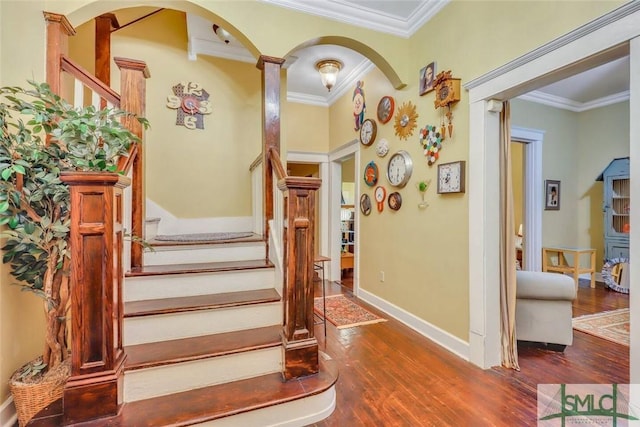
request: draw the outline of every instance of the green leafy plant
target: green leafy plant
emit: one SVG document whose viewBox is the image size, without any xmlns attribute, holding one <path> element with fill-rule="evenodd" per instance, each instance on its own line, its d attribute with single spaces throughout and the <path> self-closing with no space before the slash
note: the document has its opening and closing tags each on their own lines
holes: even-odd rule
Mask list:
<svg viewBox="0 0 640 427">
<path fill-rule="evenodd" d="M 11 264 L 11 273 L 23 290 L 32 292 L 43 299 L 46 318 L 46 341 L 40 365 L 29 372 L 54 368 L 68 356 L 66 318 L 69 307 L 69 282 L 70 254 L 68 245 L 70 220 L 70 195 L 68 187 L 59 179 L 62 171 L 96 171 L 117 172 L 118 158 L 126 155 L 131 144 L 138 141 L 137 137 L 121 124 L 121 120 L 131 114 L 118 109 L 109 108 L 97 109 L 92 106 L 76 109 L 52 92 L 47 84 L 29 82 L 30 87 L 0 87 L 0 224 L 3 228 L 0 236 L 6 239 L 3 248 L 3 262 Z M 146 128 L 149 124 L 145 119 L 137 118 Z"/>
</svg>

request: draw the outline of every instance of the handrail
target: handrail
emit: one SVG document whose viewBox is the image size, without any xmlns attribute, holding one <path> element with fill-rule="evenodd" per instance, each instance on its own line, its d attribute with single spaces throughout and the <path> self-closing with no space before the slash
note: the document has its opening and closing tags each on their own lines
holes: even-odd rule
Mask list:
<svg viewBox="0 0 640 427">
<path fill-rule="evenodd" d="M 61 67 L 63 71 L 67 72 L 79 80 L 89 88 L 110 103 L 117 107 L 120 107 L 120 95 L 102 82 L 81 66 L 73 61 L 69 58 L 63 55 L 60 59 Z"/>
<path fill-rule="evenodd" d="M 271 147 L 268 152 L 271 162 L 274 167 L 274 170 L 278 179 L 283 179 L 288 176 L 280 158 L 279 154 L 275 147 Z"/>
<path fill-rule="evenodd" d="M 253 172 L 256 168 L 262 164 L 262 154 L 259 154 L 254 161 L 250 164 L 249 169 L 250 172 Z"/>
</svg>

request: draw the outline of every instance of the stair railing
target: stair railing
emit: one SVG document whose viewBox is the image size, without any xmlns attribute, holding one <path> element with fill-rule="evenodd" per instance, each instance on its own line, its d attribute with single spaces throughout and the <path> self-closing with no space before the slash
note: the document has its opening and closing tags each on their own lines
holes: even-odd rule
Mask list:
<svg viewBox="0 0 640 427">
<path fill-rule="evenodd" d="M 282 293 L 284 306 L 282 335 L 284 354 L 283 378 L 287 380 L 317 373 L 319 368 L 318 353 L 318 343 L 314 333 L 314 314 L 313 310 L 314 296 L 313 279 L 316 193 L 322 183 L 319 178 L 297 177 L 288 176 L 280 158 L 280 114 L 281 68 L 284 60 L 280 58 L 261 56 L 256 66 L 262 71 L 263 106 L 262 111 L 263 140 L 262 161 L 265 234 L 269 242 L 276 241 L 278 236 L 282 236 L 283 286 Z M 268 258 L 272 250 L 268 249 Z"/>
<path fill-rule="evenodd" d="M 71 331 L 71 375 L 65 384 L 63 401 L 63 420 L 65 425 L 116 415 L 122 403 L 124 362 L 126 357 L 123 346 L 123 309 L 122 288 L 124 277 L 123 254 L 125 227 L 134 235 L 143 237 L 144 213 L 142 147 L 135 142 L 126 158 L 122 158 L 119 167 L 125 174 L 78 172 L 65 172 L 61 179 L 69 185 L 71 197 L 70 249 L 72 262 L 70 307 Z M 68 38 L 76 32 L 64 16 L 44 12 L 47 28 L 47 82 L 53 91 L 77 106 L 93 105 L 100 109 L 103 105 L 118 107 L 139 116 L 144 116 L 146 78 L 150 76 L 144 62 L 120 58 L 113 58 L 121 71 L 121 96 L 65 55 Z M 124 124 L 142 140 L 143 126 L 133 117 L 125 119 Z M 142 248 L 134 244 L 130 249 L 132 266 L 142 266 Z M 130 185 L 130 217 L 124 214 L 128 196 L 124 189 Z"/>
</svg>

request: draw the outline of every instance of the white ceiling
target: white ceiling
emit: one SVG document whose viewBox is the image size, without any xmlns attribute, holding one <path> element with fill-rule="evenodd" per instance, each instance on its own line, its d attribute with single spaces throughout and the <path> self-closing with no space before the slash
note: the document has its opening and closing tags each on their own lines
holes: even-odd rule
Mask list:
<svg viewBox="0 0 640 427">
<path fill-rule="evenodd" d="M 288 69 L 288 101 L 319 105 L 329 105 L 354 87 L 356 81 L 373 68 L 373 64 L 363 56 L 350 49 L 334 45 L 319 45 L 294 51 L 284 64 Z M 408 38 L 446 5 L 448 0 L 260 0 L 267 3 L 386 33 Z M 629 96 L 629 57 L 620 59 L 519 97 L 526 100 L 578 112 L 626 100 Z M 194 15 L 188 15 L 189 56 L 194 60 L 198 54 L 209 55 L 254 63 L 255 59 L 232 37 L 227 45 L 212 32 L 212 23 Z M 344 64 L 336 85 L 329 94 L 322 84 L 315 68 L 316 61 L 328 58 L 340 60 Z"/>
</svg>

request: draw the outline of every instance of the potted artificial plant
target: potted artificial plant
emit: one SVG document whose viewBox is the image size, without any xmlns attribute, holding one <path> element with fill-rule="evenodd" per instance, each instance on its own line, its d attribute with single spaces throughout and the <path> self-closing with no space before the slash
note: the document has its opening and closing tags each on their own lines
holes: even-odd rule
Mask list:
<svg viewBox="0 0 640 427">
<path fill-rule="evenodd" d="M 20 424 L 24 424 L 43 407 L 61 396 L 65 381 L 69 374 L 67 320 L 70 293 L 69 272 L 71 263 L 68 244 L 70 231 L 70 194 L 67 185 L 61 182 L 60 175 L 62 171 L 99 171 L 116 172 L 118 157 L 127 155 L 130 144 L 138 141 L 137 137 L 121 124 L 121 119 L 129 113 L 113 108 L 97 109 L 93 107 L 74 108 L 51 91 L 47 84 L 31 82 L 28 88 L 12 87 L 0 88 L 0 223 L 3 239 L 3 262 L 11 265 L 10 274 L 17 280 L 16 284 L 43 299 L 45 314 L 45 340 L 43 354 L 16 371 L 10 382 Z M 44 397 L 37 397 L 36 389 L 42 389 Z M 147 126 L 146 120 L 139 118 L 143 125 Z"/>
</svg>

